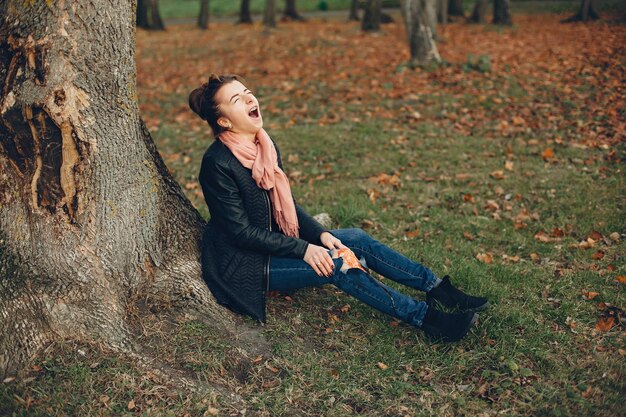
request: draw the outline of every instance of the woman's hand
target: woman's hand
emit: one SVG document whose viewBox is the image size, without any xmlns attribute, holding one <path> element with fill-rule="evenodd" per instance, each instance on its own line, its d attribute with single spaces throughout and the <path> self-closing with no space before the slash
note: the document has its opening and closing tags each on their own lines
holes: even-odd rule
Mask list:
<svg viewBox="0 0 626 417">
<path fill-rule="evenodd" d="M 332 276 L 334 268 L 334 264 L 332 259 L 326 248 L 310 243 L 309 242 L 303 260 L 310 265 L 319 276 L 324 275 L 328 277 Z"/>
<path fill-rule="evenodd" d="M 340 240 L 328 232 L 324 232 L 320 235 L 320 239 L 322 243 L 326 248 L 330 249 L 334 249 L 347 248 L 346 246 L 342 244 Z"/>
</svg>

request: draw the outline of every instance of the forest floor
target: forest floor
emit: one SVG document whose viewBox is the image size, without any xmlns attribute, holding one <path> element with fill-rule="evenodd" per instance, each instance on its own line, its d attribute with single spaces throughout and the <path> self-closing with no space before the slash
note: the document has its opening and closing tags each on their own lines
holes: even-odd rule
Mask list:
<svg viewBox="0 0 626 417">
<path fill-rule="evenodd" d="M 379 34 L 363 34 L 356 23 L 312 20 L 306 23 L 281 23 L 276 30 L 214 22 L 210 31 L 198 31 L 192 24 L 172 26 L 164 33 L 137 31 L 138 93 L 141 113 L 167 165 L 204 218 L 209 216 L 197 179 L 201 158 L 212 139 L 208 126 L 188 109 L 188 94 L 212 73 L 240 73 L 259 99 L 267 131 L 279 145 L 294 195 L 310 214 L 329 212 L 336 228 L 361 227 L 378 240 L 431 268 L 439 277 L 448 274 L 469 293 L 487 296 L 493 303 L 466 338 L 450 345 L 429 342 L 422 332 L 371 309 L 330 286 L 303 290 L 290 294 L 272 294 L 268 302 L 268 323 L 260 330 L 269 343 L 268 353 L 251 355 L 194 319 L 174 321 L 146 312 L 138 318 L 138 341 L 173 373 L 169 376 L 138 366 L 134 359 L 114 354 L 95 343 L 68 341 L 51 345 L 37 357 L 24 375 L 0 381 L 0 416 L 196 416 L 200 415 L 435 416 L 623 416 L 625 384 L 626 186 L 624 173 L 626 126 L 624 83 L 626 76 L 626 26 L 603 20 L 589 23 L 559 24 L 569 14 L 514 14 L 512 27 L 455 23 L 439 28 L 442 65 L 410 70 L 403 29 L 399 22 L 384 26 Z M 205 394 L 175 380 L 180 373 L 192 384 L 215 387 Z M 377 276 L 385 282 L 422 299 L 424 294 Z"/>
</svg>

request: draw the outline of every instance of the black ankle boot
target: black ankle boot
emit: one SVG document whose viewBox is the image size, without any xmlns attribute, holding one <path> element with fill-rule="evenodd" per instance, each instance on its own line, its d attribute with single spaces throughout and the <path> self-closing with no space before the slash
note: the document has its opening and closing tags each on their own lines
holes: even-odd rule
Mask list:
<svg viewBox="0 0 626 417">
<path fill-rule="evenodd" d="M 429 306 L 420 328 L 432 339 L 439 340 L 446 342 L 452 342 L 457 341 L 464 337 L 478 318 L 478 314 L 471 312 L 448 313 L 441 311 Z"/>
<path fill-rule="evenodd" d="M 477 297 L 468 295 L 453 286 L 450 281 L 449 276 L 445 275 L 440 284 L 436 287 L 427 292 L 427 302 L 429 306 L 432 305 L 435 300 L 447 307 L 454 308 L 470 311 L 480 311 L 486 309 L 489 305 L 489 301 L 483 297 Z"/>
</svg>

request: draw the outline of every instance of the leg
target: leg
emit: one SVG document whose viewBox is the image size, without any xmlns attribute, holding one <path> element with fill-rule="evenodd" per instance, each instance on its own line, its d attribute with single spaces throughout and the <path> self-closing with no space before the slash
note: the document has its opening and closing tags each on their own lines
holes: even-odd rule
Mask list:
<svg viewBox="0 0 626 417">
<path fill-rule="evenodd" d="M 342 263 L 342 258 L 333 259 L 335 266 L 333 275 L 328 278 L 318 276 L 312 268 L 303 259 L 279 257 L 270 257 L 270 290 L 291 290 L 311 286 L 319 286 L 331 283 L 346 293 L 358 299 L 368 305 L 378 310 L 420 328 L 427 309 L 427 304 L 401 293 L 395 289 L 385 285 L 368 274 L 357 268 L 349 269 L 346 274 L 340 271 Z"/>
<path fill-rule="evenodd" d="M 438 284 L 439 280 L 431 270 L 423 265 L 404 256 L 380 242 L 376 240 L 360 228 L 330 229 L 330 233 L 342 241 L 342 243 L 352 249 L 355 254 L 358 258 L 364 257 L 368 267 L 388 278 L 407 286 L 427 292 Z"/>
</svg>

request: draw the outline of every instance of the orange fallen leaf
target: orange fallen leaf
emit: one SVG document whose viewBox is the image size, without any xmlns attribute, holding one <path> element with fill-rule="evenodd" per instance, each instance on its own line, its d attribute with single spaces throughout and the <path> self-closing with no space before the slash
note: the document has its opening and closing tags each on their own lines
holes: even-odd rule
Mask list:
<svg viewBox="0 0 626 417">
<path fill-rule="evenodd" d="M 583 291 L 582 294 L 584 299 L 589 300 L 591 300 L 598 296 L 599 294 L 598 292 L 588 291 Z"/>
<path fill-rule="evenodd" d="M 548 160 L 554 158 L 554 152 L 551 148 L 547 148 L 543 151 L 542 156 L 544 160 Z"/>
<path fill-rule="evenodd" d="M 464 238 L 470 241 L 474 241 L 475 239 L 475 238 L 470 232 L 464 231 L 463 234 Z"/>
<path fill-rule="evenodd" d="M 385 370 L 388 369 L 388 365 L 386 365 L 386 364 L 382 362 L 378 362 L 377 364 L 378 366 L 381 370 Z"/>
<path fill-rule="evenodd" d="M 493 256 L 489 253 L 481 253 L 476 255 L 476 259 L 477 259 L 482 262 L 488 264 L 492 264 L 493 262 Z"/>
<path fill-rule="evenodd" d="M 594 260 L 598 260 L 602 259 L 605 255 L 606 254 L 602 251 L 598 251 L 592 255 L 592 257 Z"/>
<path fill-rule="evenodd" d="M 620 275 L 621 276 L 617 276 L 616 279 L 617 282 L 624 284 L 626 283 L 626 276 Z"/>
<path fill-rule="evenodd" d="M 604 317 L 600 318 L 596 324 L 596 329 L 605 332 L 609 331 L 615 324 L 615 319 L 612 315 L 608 317 Z"/>
<path fill-rule="evenodd" d="M 406 232 L 405 231 L 405 236 L 408 238 L 414 238 L 419 236 L 420 234 L 420 230 L 418 229 L 414 229 L 414 230 Z"/>
<path fill-rule="evenodd" d="M 492 172 L 491 171 L 490 175 L 492 178 L 500 180 L 505 178 L 504 171 L 502 170 L 496 170 Z"/>
<path fill-rule="evenodd" d="M 603 237 L 603 235 L 599 232 L 595 230 L 590 233 L 589 238 L 593 239 L 594 241 L 598 241 L 602 239 Z"/>
</svg>

